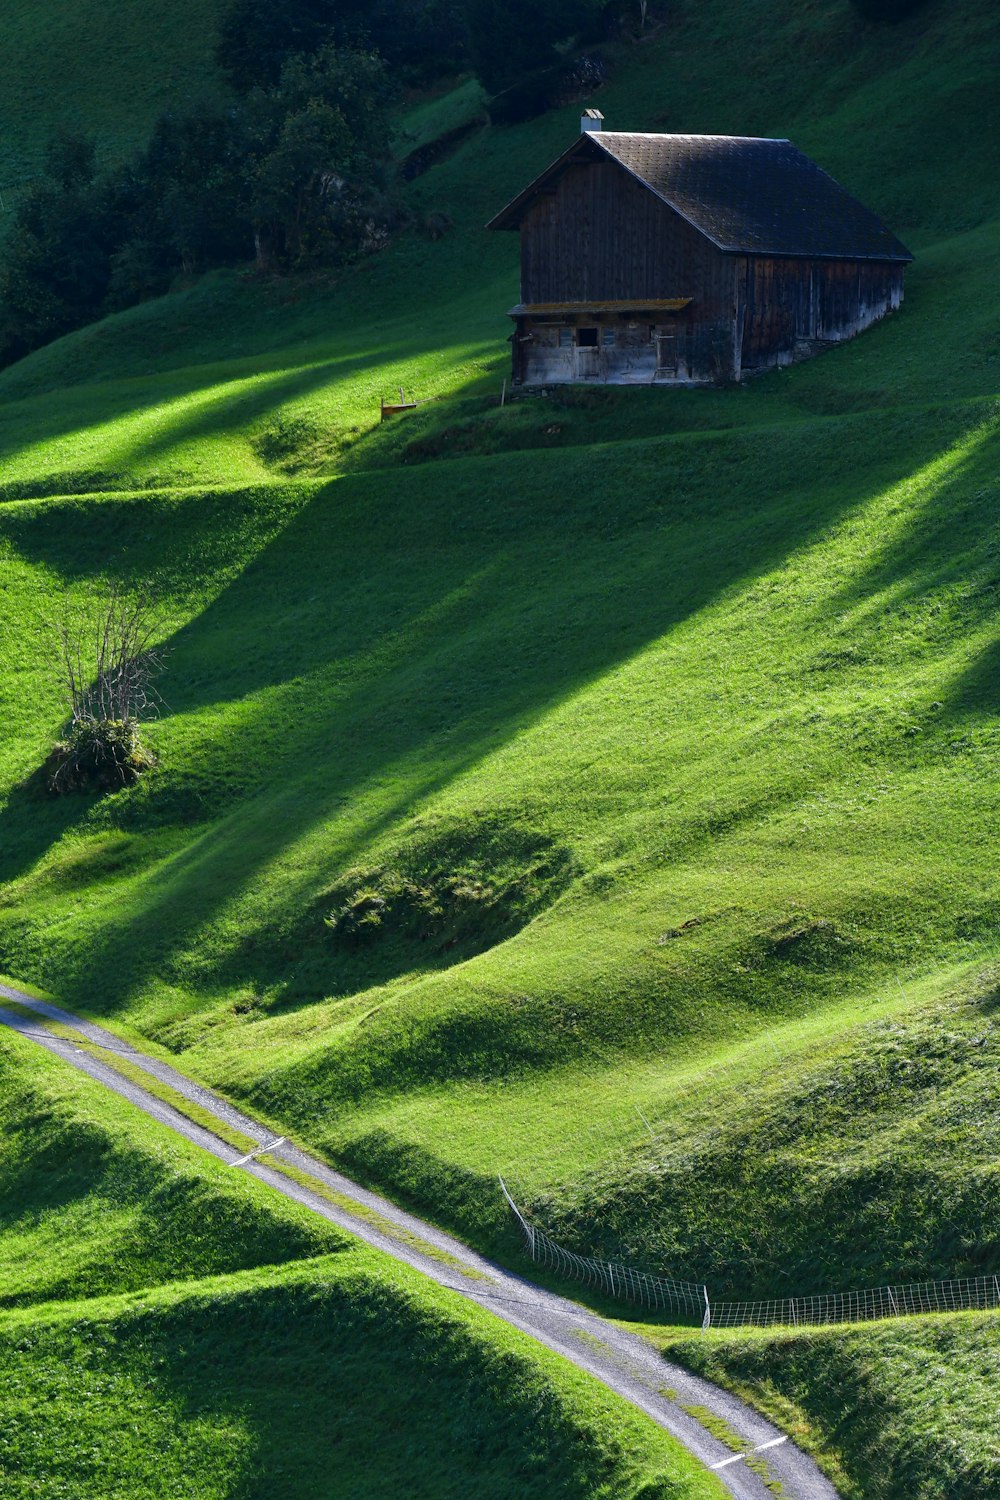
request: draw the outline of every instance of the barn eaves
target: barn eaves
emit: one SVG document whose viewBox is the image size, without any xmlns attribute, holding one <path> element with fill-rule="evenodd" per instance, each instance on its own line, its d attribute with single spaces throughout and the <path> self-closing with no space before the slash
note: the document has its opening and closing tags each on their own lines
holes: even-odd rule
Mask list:
<svg viewBox="0 0 1000 1500">
<path fill-rule="evenodd" d="M 673 209 L 724 253 L 881 261 L 909 263 L 913 256 L 880 219 L 786 139 L 587 131 L 486 226 L 493 230 L 516 230 L 533 202 L 548 190 L 571 162 L 608 158 Z"/>
</svg>

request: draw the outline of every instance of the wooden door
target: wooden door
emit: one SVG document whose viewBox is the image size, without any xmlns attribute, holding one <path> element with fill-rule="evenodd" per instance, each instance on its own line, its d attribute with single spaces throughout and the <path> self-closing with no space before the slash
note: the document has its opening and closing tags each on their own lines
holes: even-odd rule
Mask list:
<svg viewBox="0 0 1000 1500">
<path fill-rule="evenodd" d="M 583 346 L 576 349 L 575 375 L 577 380 L 599 379 L 601 372 L 601 350 L 595 346 Z"/>
</svg>

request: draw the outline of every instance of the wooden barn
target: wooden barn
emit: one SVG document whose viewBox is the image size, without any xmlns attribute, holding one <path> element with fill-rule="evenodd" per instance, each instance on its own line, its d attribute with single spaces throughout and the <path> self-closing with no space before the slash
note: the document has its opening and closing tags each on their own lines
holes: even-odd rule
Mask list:
<svg viewBox="0 0 1000 1500">
<path fill-rule="evenodd" d="M 571 382 L 692 384 L 726 381 L 803 358 L 853 336 L 900 305 L 905 266 L 913 257 L 882 222 L 786 139 L 607 132 L 597 111 L 587 111 L 575 143 L 486 226 L 521 233 L 521 302 L 511 310 L 514 383 L 529 386 Z"/>
</svg>

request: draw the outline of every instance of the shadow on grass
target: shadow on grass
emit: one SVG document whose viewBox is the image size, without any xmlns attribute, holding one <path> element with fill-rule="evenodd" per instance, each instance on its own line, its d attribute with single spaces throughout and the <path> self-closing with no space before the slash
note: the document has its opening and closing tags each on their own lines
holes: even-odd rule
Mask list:
<svg viewBox="0 0 1000 1500">
<path fill-rule="evenodd" d="M 214 777 L 232 810 L 151 871 L 130 901 L 129 919 L 97 917 L 86 940 L 65 956 L 60 988 L 113 1008 L 198 941 L 210 950 L 216 980 L 281 983 L 308 947 L 318 890 L 402 819 L 411 818 L 439 791 L 576 693 L 727 591 L 771 569 L 885 487 L 920 469 L 961 435 L 961 414 L 949 414 L 898 419 L 892 445 L 862 418 L 805 429 L 593 450 L 425 466 L 388 493 L 383 475 L 336 481 L 313 495 L 173 641 L 171 703 L 178 725 L 189 719 L 194 744 L 184 769 L 161 772 L 160 787 L 204 775 L 210 799 Z M 120 800 L 113 818 L 138 832 L 155 809 L 155 780 Z M 330 982 L 329 960 L 315 947 L 304 967 L 317 991 Z M 161 725 L 164 766 L 170 766 L 170 721 Z M 852 475 L 844 476 L 845 443 L 855 459 Z"/>
<path fill-rule="evenodd" d="M 381 1500 L 392 1493 L 452 1500 L 475 1494 L 494 1500 L 575 1500 L 593 1490 L 595 1473 L 617 1493 L 639 1493 L 646 1463 L 658 1474 L 663 1451 L 655 1442 L 644 1452 L 640 1425 L 630 1429 L 627 1415 L 603 1420 L 552 1388 L 548 1364 L 534 1362 L 506 1335 L 498 1340 L 475 1318 L 435 1297 L 415 1298 L 413 1285 L 396 1274 L 336 1268 L 319 1261 L 296 1278 L 285 1275 L 272 1286 L 225 1283 L 180 1298 L 84 1321 L 71 1331 L 59 1323 L 43 1328 L 31 1346 L 6 1341 L 0 1355 L 16 1389 L 31 1391 L 40 1411 L 36 1434 L 19 1449 L 18 1468 L 24 1477 L 33 1475 L 32 1457 L 50 1456 L 51 1425 L 66 1416 L 34 1397 L 55 1368 L 63 1370 L 60 1394 L 66 1394 L 66 1369 L 87 1391 L 75 1401 L 76 1449 L 60 1458 L 58 1472 L 75 1494 L 93 1498 L 125 1459 L 135 1492 L 187 1493 L 191 1486 L 235 1500 L 342 1500 Z"/>
<path fill-rule="evenodd" d="M 54 845 L 67 833 L 82 824 L 95 804 L 95 797 L 76 795 L 56 798 L 48 795 L 40 784 L 40 777 L 36 774 L 29 785 L 15 786 L 8 795 L 0 815 L 0 826 L 4 831 L 0 843 L 0 884 L 15 880 L 27 872 L 45 850 Z"/>
</svg>

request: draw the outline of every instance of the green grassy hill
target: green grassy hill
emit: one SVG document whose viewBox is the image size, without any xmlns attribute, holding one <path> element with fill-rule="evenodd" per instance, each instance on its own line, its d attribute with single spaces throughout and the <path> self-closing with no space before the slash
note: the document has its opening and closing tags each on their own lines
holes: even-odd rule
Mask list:
<svg viewBox="0 0 1000 1500">
<path fill-rule="evenodd" d="M 516 1332 L 191 1146 L 7 1031 L 0 1036 L 0 1478 L 5 1497 L 63 1496 L 78 1500 L 205 1500 L 356 1496 L 368 1500 L 396 1493 L 443 1500 L 475 1493 L 494 1500 L 541 1495 L 606 1500 L 707 1500 L 722 1493 L 714 1480 L 639 1413 Z"/>
<path fill-rule="evenodd" d="M 213 62 L 217 27 L 225 0 L 175 0 L 167 7 L 137 5 L 131 0 L 61 0 L 9 0 L 4 9 L 4 46 L 0 64 L 0 191 L 7 212 L 20 187 L 39 171 L 48 139 L 56 129 L 93 136 L 104 159 L 116 159 L 143 143 L 154 120 L 165 109 L 218 92 L 222 85 Z"/>
<path fill-rule="evenodd" d="M 448 211 L 456 228 L 439 243 L 412 232 L 348 276 L 297 284 L 221 275 L 58 342 L 0 376 L 0 539 L 5 629 L 0 641 L 0 964 L 170 1048 L 190 1068 L 483 1244 L 503 1242 L 493 1175 L 499 1167 L 566 1242 L 709 1278 L 719 1290 L 765 1295 L 997 1269 L 995 959 L 997 936 L 997 393 L 1000 381 L 996 200 L 998 27 L 987 0 L 930 0 L 900 27 L 865 26 L 843 0 L 686 3 L 650 43 L 623 49 L 600 105 L 612 126 L 786 134 L 884 215 L 917 253 L 900 315 L 833 354 L 729 392 L 584 391 L 496 404 L 507 361 L 505 310 L 516 297 L 516 242 L 479 226 L 576 133 L 575 106 L 513 130 L 484 130 L 410 187 L 414 211 Z M 109 577 L 159 593 L 170 652 L 166 712 L 148 732 L 160 764 L 131 791 L 100 801 L 40 798 L 30 785 L 63 721 L 52 621 L 98 598 Z M 433 404 L 380 429 L 376 403 L 400 384 Z M 350 937 L 351 915 L 375 894 L 385 917 L 369 943 Z"/>
<path fill-rule="evenodd" d="M 730 1340 L 720 1336 L 678 1343 L 675 1336 L 664 1341 L 668 1352 L 712 1379 L 745 1392 L 822 1461 L 844 1500 L 907 1500 L 916 1495 L 931 1500 L 979 1500 L 996 1493 L 1000 1482 L 1000 1457 L 996 1441 L 996 1395 L 1000 1358 L 994 1314 L 964 1313 L 933 1320 L 905 1319 L 898 1323 L 804 1333 L 762 1333 Z"/>
</svg>

